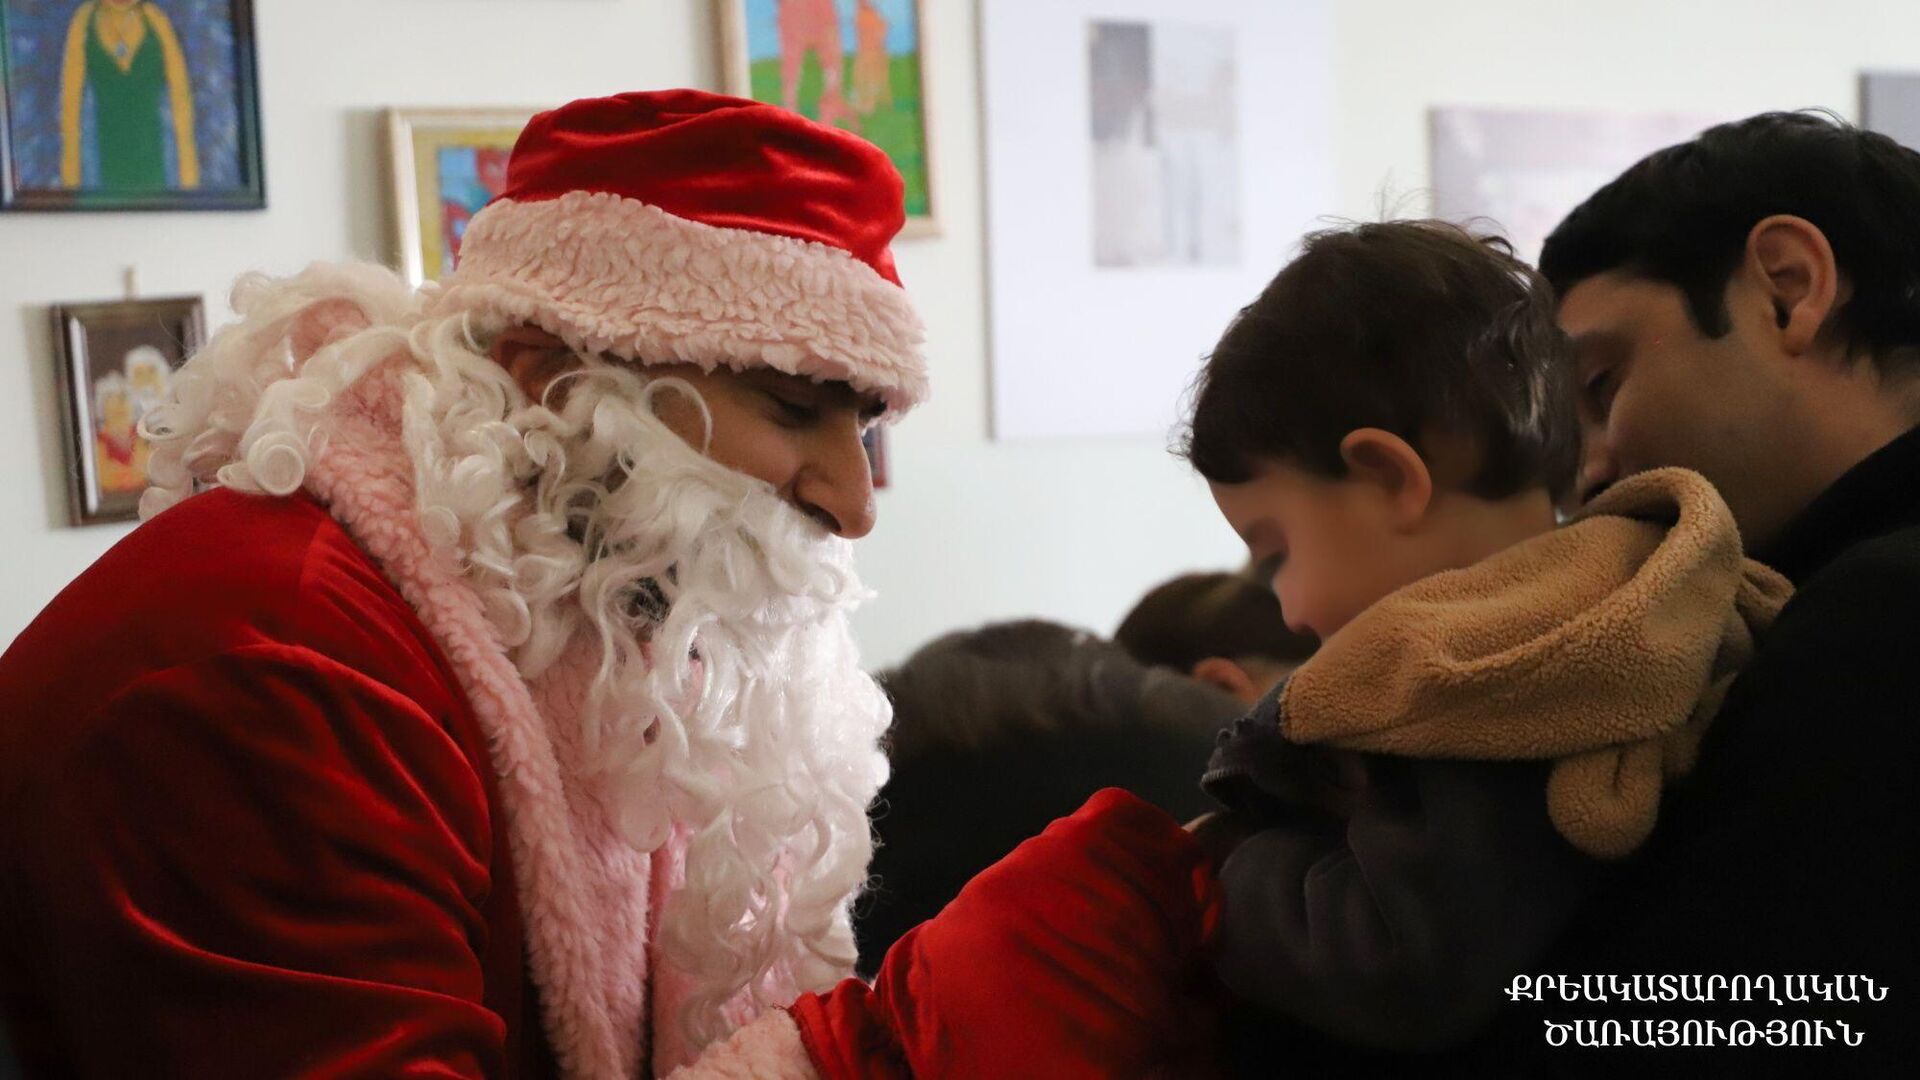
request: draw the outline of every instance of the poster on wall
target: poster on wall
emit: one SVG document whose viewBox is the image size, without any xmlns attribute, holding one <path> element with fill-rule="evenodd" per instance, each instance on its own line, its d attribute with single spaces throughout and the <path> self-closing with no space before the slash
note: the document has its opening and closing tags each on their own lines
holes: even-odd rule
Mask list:
<svg viewBox="0 0 1920 1080">
<path fill-rule="evenodd" d="M 1726 117 L 1689 113 L 1601 113 L 1439 107 L 1430 112 L 1431 179 L 1434 217 L 1473 224 L 1477 231 L 1495 231 L 1509 240 L 1520 259 L 1536 264 L 1546 237 L 1570 211 L 1628 167 L 1655 150 L 1689 140 Z"/>
<path fill-rule="evenodd" d="M 993 435 L 999 439 L 1111 435 L 1165 437 L 1176 421 L 1180 396 L 1232 317 L 1262 289 L 1331 204 L 1330 32 L 1320 3 L 1254 0 L 981 0 L 980 21 L 986 137 Z"/>
<path fill-rule="evenodd" d="M 504 189 L 511 149 L 523 129 L 539 109 L 388 109 L 387 118 L 389 134 L 394 237 L 400 269 L 414 285 L 444 277 L 452 271 L 466 227 L 471 218 Z"/>
<path fill-rule="evenodd" d="M 1887 135 L 1910 149 L 1920 150 L 1920 73 L 1869 72 L 1862 75 L 1860 81 L 1860 114 L 1862 127 Z"/>
<path fill-rule="evenodd" d="M 72 516 L 75 525 L 134 520 L 145 484 L 150 447 L 138 427 L 148 411 L 166 399 L 173 374 L 204 339 L 203 304 L 198 296 L 61 305 L 52 308 L 56 360 L 65 404 L 66 458 Z"/>
<path fill-rule="evenodd" d="M 905 182 L 906 237 L 938 232 L 932 186 L 932 152 L 925 94 L 923 21 L 920 0 L 716 0 L 727 93 L 796 110 L 810 118 L 860 134 L 886 152 Z"/>
<path fill-rule="evenodd" d="M 0 0 L 0 209 L 63 210 L 248 209 L 265 206 L 251 0 Z"/>
</svg>

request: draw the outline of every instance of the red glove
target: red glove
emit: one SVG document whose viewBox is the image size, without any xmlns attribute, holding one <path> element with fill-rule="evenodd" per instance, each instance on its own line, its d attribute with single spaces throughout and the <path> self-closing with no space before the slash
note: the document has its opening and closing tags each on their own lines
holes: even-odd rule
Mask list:
<svg viewBox="0 0 1920 1080">
<path fill-rule="evenodd" d="M 805 995 L 790 1008 L 815 1067 L 829 1080 L 969 1078 L 1202 1076 L 1219 1071 L 1214 1058 L 1214 1014 L 1203 948 L 1219 916 L 1215 869 L 1192 836 L 1161 810 L 1120 789 L 1107 789 L 973 879 L 940 914 L 907 934 L 890 949 L 872 987 L 851 978 L 825 995 Z"/>
</svg>

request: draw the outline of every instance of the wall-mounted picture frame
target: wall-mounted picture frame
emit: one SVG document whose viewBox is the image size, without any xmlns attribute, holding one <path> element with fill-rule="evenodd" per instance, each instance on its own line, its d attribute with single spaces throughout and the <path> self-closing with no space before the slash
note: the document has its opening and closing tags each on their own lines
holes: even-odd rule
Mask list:
<svg viewBox="0 0 1920 1080">
<path fill-rule="evenodd" d="M 387 111 L 396 264 L 413 284 L 445 277 L 457 262 L 458 247 L 469 219 L 504 188 L 509 157 L 518 136 L 539 108 L 392 108 Z"/>
<path fill-rule="evenodd" d="M 998 440 L 1100 437 L 1166 439 L 1196 368 L 1236 313 L 1259 294 L 1307 230 L 1320 227 L 1332 200 L 1333 37 L 1326 0 L 981 0 L 978 8 L 984 141 L 992 437 Z M 1062 318 L 1062 312 L 1152 311 L 1152 319 Z"/>
<path fill-rule="evenodd" d="M 726 93 L 789 108 L 810 118 L 860 134 L 886 152 L 905 182 L 906 238 L 939 234 L 933 178 L 932 127 L 926 90 L 924 21 L 921 0 L 715 0 Z"/>
<path fill-rule="evenodd" d="M 0 0 L 0 211 L 247 210 L 265 206 L 252 0 Z"/>
<path fill-rule="evenodd" d="M 1910 149 L 1920 149 L 1920 71 L 1866 71 L 1859 75 L 1859 114 L 1861 127 L 1887 135 Z"/>
<path fill-rule="evenodd" d="M 1656 150 L 1688 140 L 1727 117 L 1709 113 L 1580 111 L 1448 106 L 1429 110 L 1430 179 L 1434 216 L 1471 225 L 1478 232 L 1496 232 L 1510 242 L 1517 257 L 1536 265 L 1546 238 L 1570 211 L 1631 165 Z"/>
<path fill-rule="evenodd" d="M 51 310 L 56 364 L 64 401 L 64 441 L 73 524 L 86 525 L 135 520 L 146 477 L 150 448 L 138 429 L 147 412 L 166 399 L 174 372 L 205 340 L 203 301 L 195 295 L 163 298 L 55 305 Z"/>
</svg>

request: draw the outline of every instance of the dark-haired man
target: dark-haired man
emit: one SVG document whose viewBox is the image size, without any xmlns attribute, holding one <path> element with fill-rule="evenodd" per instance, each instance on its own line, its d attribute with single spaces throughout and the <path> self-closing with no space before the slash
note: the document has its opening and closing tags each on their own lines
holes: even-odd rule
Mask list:
<svg viewBox="0 0 1920 1080">
<path fill-rule="evenodd" d="M 1771 113 L 1723 126 L 1643 160 L 1576 209 L 1548 239 L 1540 267 L 1561 294 L 1559 320 L 1577 347 L 1585 436 L 1581 499 L 1638 470 L 1679 464 L 1702 472 L 1722 491 L 1751 554 L 1785 573 L 1798 588 L 1707 736 L 1696 775 L 1676 794 L 1647 851 L 1623 871 L 1567 942 L 1556 972 L 1871 977 L 1875 987 L 1809 988 L 1740 1002 L 1568 1005 L 1555 1011 L 1599 1018 L 1753 1020 L 1768 1048 L 1774 1020 L 1831 1022 L 1826 1048 L 1736 1055 L 1759 1067 L 1878 1077 L 1920 1060 L 1920 937 L 1912 928 L 1920 902 L 1920 809 L 1912 802 L 1920 774 L 1920 380 L 1920 154 L 1821 115 Z"/>
</svg>

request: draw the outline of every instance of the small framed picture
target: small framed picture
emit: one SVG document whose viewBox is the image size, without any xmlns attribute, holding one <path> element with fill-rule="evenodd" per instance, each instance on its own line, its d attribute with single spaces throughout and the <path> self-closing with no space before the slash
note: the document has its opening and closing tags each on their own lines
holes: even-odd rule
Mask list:
<svg viewBox="0 0 1920 1080">
<path fill-rule="evenodd" d="M 60 305 L 52 309 L 55 352 L 65 403 L 66 452 L 73 522 L 80 525 L 133 520 L 147 481 L 149 446 L 138 430 L 145 413 L 166 399 L 174 371 L 204 342 L 204 310 L 200 297 L 172 297 L 159 299 Z"/>
<path fill-rule="evenodd" d="M 442 278 L 452 271 L 468 221 L 505 188 L 508 160 L 517 138 L 538 109 L 448 109 L 391 109 L 387 110 L 393 187 L 394 229 L 399 267 L 414 284 Z"/>
<path fill-rule="evenodd" d="M 53 211 L 258 209 L 265 206 L 252 0 L 0 0 L 0 209 Z"/>
<path fill-rule="evenodd" d="M 886 152 L 905 182 L 906 236 L 932 236 L 939 232 L 933 196 L 931 133 L 925 93 L 922 0 L 716 0 L 727 93 L 792 109 L 810 118 L 857 133 Z"/>
</svg>

